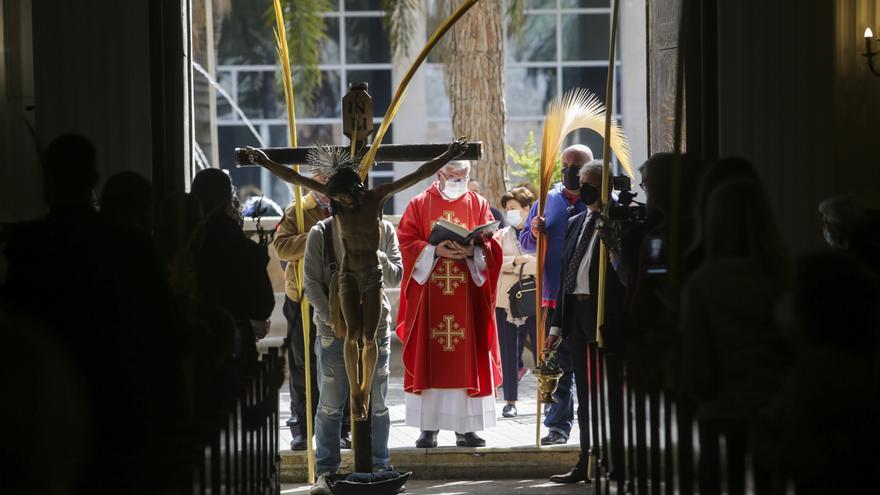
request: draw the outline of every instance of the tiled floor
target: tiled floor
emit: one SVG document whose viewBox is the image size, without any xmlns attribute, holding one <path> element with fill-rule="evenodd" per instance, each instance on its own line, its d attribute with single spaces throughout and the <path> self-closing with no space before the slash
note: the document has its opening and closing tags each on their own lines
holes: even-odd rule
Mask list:
<svg viewBox="0 0 880 495">
<path fill-rule="evenodd" d="M 590 486 L 581 483 L 573 485 L 562 485 L 550 483 L 543 480 L 527 480 L 511 479 L 507 480 L 481 480 L 477 481 L 457 480 L 413 480 L 407 483 L 405 493 L 415 495 L 467 495 L 474 494 L 497 495 L 531 495 L 536 494 L 561 495 L 590 493 Z M 308 493 L 309 485 L 303 484 L 289 484 L 282 487 L 281 493 L 285 495 L 289 494 L 302 495 Z M 612 487 L 611 493 L 617 493 Z"/>
</svg>

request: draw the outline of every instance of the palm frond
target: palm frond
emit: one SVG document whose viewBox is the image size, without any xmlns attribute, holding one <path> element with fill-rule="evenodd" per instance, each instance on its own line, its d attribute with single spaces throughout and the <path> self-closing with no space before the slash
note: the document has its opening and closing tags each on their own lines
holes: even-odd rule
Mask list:
<svg viewBox="0 0 880 495">
<path fill-rule="evenodd" d="M 419 17 L 424 14 L 422 0 L 383 0 L 382 5 L 386 13 L 384 20 L 384 26 L 389 35 L 393 52 L 395 57 L 407 57 L 414 41 L 415 27 Z"/>
<path fill-rule="evenodd" d="M 373 163 L 383 138 L 402 102 L 409 84 L 416 71 L 424 61 L 431 50 L 449 30 L 478 0 L 467 0 L 439 26 L 429 39 L 399 84 L 392 100 L 380 126 L 376 134 L 372 145 L 361 161 L 360 172 L 362 180 L 366 178 L 369 168 Z"/>
<path fill-rule="evenodd" d="M 321 73 L 319 69 L 321 47 L 327 38 L 326 26 L 321 14 L 333 10 L 329 0 L 277 0 L 284 15 L 286 36 L 288 46 L 287 59 L 293 67 L 289 77 L 297 82 L 298 98 L 303 107 L 310 108 L 314 103 L 317 91 L 321 85 Z M 276 30 L 278 30 L 277 21 L 280 17 L 276 11 Z"/>
<path fill-rule="evenodd" d="M 525 9 L 525 0 L 509 0 L 507 6 L 506 14 L 507 20 L 507 33 L 509 37 L 518 40 L 520 39 L 523 33 L 526 22 Z"/>
<path fill-rule="evenodd" d="M 329 177 L 333 176 L 339 171 L 343 169 L 349 169 L 356 172 L 359 170 L 359 157 L 353 156 L 345 148 L 327 145 L 321 145 L 316 143 L 316 145 L 310 149 L 307 154 L 306 160 L 311 169 L 312 173 Z"/>
<path fill-rule="evenodd" d="M 541 181 L 539 193 L 541 212 L 545 203 L 552 177 L 557 168 L 557 159 L 561 148 L 567 135 L 578 129 L 591 129 L 605 138 L 605 108 L 595 95 L 583 88 L 576 88 L 555 99 L 549 104 L 543 130 L 541 154 Z M 610 145 L 623 169 L 630 177 L 634 176 L 632 166 L 630 147 L 618 122 L 612 118 L 611 127 Z"/>
</svg>

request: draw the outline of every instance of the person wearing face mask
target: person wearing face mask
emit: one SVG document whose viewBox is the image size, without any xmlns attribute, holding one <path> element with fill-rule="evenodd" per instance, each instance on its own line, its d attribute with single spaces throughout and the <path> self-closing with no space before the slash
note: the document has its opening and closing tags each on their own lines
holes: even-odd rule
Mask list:
<svg viewBox="0 0 880 495">
<path fill-rule="evenodd" d="M 563 180 L 550 188 L 544 210 L 544 217 L 538 216 L 538 203 L 533 204 L 525 221 L 525 228 L 521 231 L 519 239 L 523 252 L 535 254 L 538 236 L 542 235 L 546 246 L 546 253 L 543 269 L 542 305 L 547 315 L 547 323 L 551 322 L 557 303 L 557 292 L 563 266 L 561 262 L 566 230 L 570 218 L 586 210 L 586 206 L 579 195 L 581 187 L 579 173 L 582 166 L 593 159 L 592 151 L 584 145 L 572 145 L 562 152 Z M 554 395 L 556 402 L 548 405 L 544 423 L 550 432 L 540 440 L 543 445 L 567 444 L 574 420 L 574 403 L 572 391 L 573 376 L 571 368 L 564 364 L 572 362 L 567 342 L 562 342 L 557 349 L 557 354 L 563 366 L 564 374 Z M 549 331 L 549 327 L 542 329 L 545 333 Z"/>
<path fill-rule="evenodd" d="M 587 206 L 587 210 L 572 217 L 568 222 L 561 259 L 563 270 L 557 294 L 557 306 L 550 323 L 551 327 L 545 345 L 549 349 L 557 348 L 563 342 L 568 344 L 571 351 L 568 357 L 560 357 L 560 365 L 572 368 L 578 401 L 577 414 L 580 433 L 580 454 L 577 464 L 567 473 L 550 477 L 550 481 L 558 483 L 574 483 L 586 480 L 591 442 L 597 443 L 598 424 L 595 420 L 598 416 L 598 395 L 596 384 L 588 381 L 589 377 L 597 376 L 599 354 L 596 343 L 596 323 L 600 249 L 600 192 L 603 170 L 602 160 L 592 160 L 580 169 L 580 198 Z M 614 466 L 623 466 L 622 404 L 623 398 L 621 392 L 622 368 L 615 356 L 606 353 L 606 375 L 609 382 L 608 395 L 612 441 L 611 450 Z M 605 284 L 605 320 L 603 334 L 609 349 L 616 349 L 616 342 L 620 339 L 621 325 L 625 307 L 625 289 L 614 272 L 609 258 L 608 266 L 610 271 Z"/>
<path fill-rule="evenodd" d="M 277 228 L 273 244 L 279 259 L 286 263 L 285 274 L 285 299 L 283 307 L 283 313 L 288 322 L 287 343 L 287 354 L 290 375 L 289 382 L 291 400 L 290 407 L 291 416 L 287 421 L 292 436 L 291 450 L 306 450 L 305 349 L 301 317 L 299 289 L 300 284 L 297 272 L 296 263 L 304 257 L 307 237 L 311 227 L 329 216 L 329 198 L 313 191 L 303 196 L 304 231 L 300 232 L 297 225 L 294 201 L 287 207 L 281 222 Z M 317 409 L 319 394 L 316 365 L 311 367 L 312 409 L 313 418 Z M 343 421 L 341 440 L 340 444 L 342 448 L 350 448 L 349 421 Z M 316 326 L 313 322 L 310 326 L 310 342 L 316 342 Z M 314 349 L 310 349 L 311 363 L 317 363 Z M 325 184 L 328 179 L 323 176 L 315 176 L 316 180 Z M 348 420 L 348 414 L 343 417 Z"/>
<path fill-rule="evenodd" d="M 502 381 L 500 355 L 495 324 L 495 290 L 503 259 L 499 242 L 492 238 L 480 238 L 466 245 L 447 240 L 435 245 L 428 243 L 434 223 L 442 218 L 470 229 L 493 221 L 488 201 L 467 189 L 470 162 L 454 161 L 445 165 L 437 174 L 437 181 L 410 201 L 399 223 L 398 235 L 404 268 L 397 332 L 403 343 L 403 360 L 406 373 L 404 382 L 407 425 L 419 428 L 422 432 L 416 444 L 418 448 L 436 448 L 439 429 L 456 432 L 456 446 L 481 447 L 486 442 L 475 433 L 496 424 L 494 391 Z"/>
<path fill-rule="evenodd" d="M 533 346 L 536 341 L 536 316 L 518 317 L 511 315 L 509 290 L 522 278 L 535 275 L 537 262 L 534 255 L 523 253 L 519 243 L 519 234 L 525 226 L 526 217 L 534 199 L 532 193 L 524 187 L 517 187 L 505 193 L 500 201 L 509 225 L 497 231 L 495 237 L 501 245 L 504 256 L 496 298 L 496 321 L 501 351 L 503 382 L 503 397 L 506 402 L 501 415 L 506 418 L 517 417 L 516 402 L 518 398 L 518 385 L 520 362 L 526 336 L 530 336 Z"/>
</svg>

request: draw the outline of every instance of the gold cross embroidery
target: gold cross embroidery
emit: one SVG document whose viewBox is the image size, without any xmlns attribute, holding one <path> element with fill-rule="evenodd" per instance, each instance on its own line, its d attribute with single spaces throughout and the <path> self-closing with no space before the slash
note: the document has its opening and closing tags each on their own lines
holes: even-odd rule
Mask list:
<svg viewBox="0 0 880 495">
<path fill-rule="evenodd" d="M 465 226 L 455 215 L 454 211 L 448 210 L 444 210 L 443 213 L 440 218 L 443 218 L 452 223 L 454 223 L 458 225 Z"/>
<path fill-rule="evenodd" d="M 442 322 L 432 329 L 432 338 L 437 338 L 439 343 L 443 345 L 443 351 L 450 352 L 455 350 L 455 345 L 464 339 L 465 335 L 465 330 L 459 326 L 459 324 L 454 322 L 454 316 L 450 315 L 444 315 Z"/>
<path fill-rule="evenodd" d="M 453 295 L 458 286 L 466 281 L 466 275 L 460 272 L 453 260 L 444 259 L 443 262 L 445 269 L 443 273 L 438 272 L 431 276 L 431 282 L 438 282 L 438 287 L 443 289 L 442 294 L 445 295 Z"/>
</svg>

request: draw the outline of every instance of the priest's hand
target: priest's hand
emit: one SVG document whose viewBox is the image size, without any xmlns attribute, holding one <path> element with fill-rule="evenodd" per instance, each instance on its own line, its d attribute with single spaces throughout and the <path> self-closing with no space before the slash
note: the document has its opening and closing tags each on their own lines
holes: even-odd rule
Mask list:
<svg viewBox="0 0 880 495">
<path fill-rule="evenodd" d="M 442 258 L 447 258 L 449 259 L 460 260 L 465 258 L 465 254 L 461 252 L 452 241 L 443 241 L 437 245 L 435 252 L 436 255 Z"/>
<path fill-rule="evenodd" d="M 532 234 L 536 239 L 541 234 L 545 233 L 545 219 L 542 217 L 533 217 L 530 228 Z"/>
<path fill-rule="evenodd" d="M 474 244 L 465 244 L 465 245 L 452 241 L 452 245 L 461 253 L 466 257 L 474 257 Z"/>
</svg>

